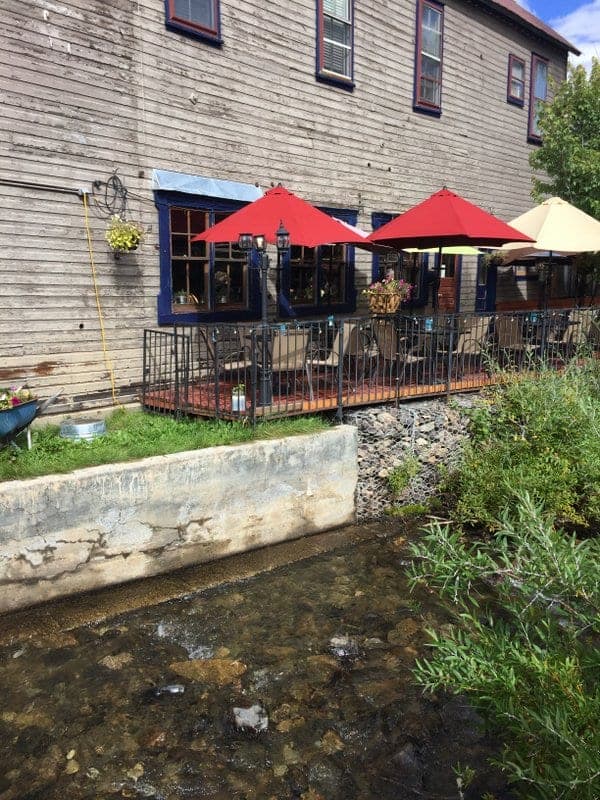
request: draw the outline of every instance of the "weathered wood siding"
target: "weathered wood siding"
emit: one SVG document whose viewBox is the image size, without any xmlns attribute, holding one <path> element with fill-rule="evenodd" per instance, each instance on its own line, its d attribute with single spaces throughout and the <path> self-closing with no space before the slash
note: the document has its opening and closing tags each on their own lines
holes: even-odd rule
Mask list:
<svg viewBox="0 0 600 800">
<path fill-rule="evenodd" d="M 567 54 L 463 0 L 448 0 L 445 13 L 443 112 L 439 119 L 412 112 L 415 24 L 415 1 L 355 3 L 355 88 L 352 93 L 315 81 L 315 0 L 274 3 L 221 0 L 222 49 L 165 29 L 163 0 L 0 1 L 0 384 L 25 376 L 42 396 L 64 386 L 64 400 L 57 411 L 110 403 L 109 361 L 122 399 L 133 397 L 141 377 L 142 330 L 156 324 L 156 297 L 159 287 L 156 211 L 149 181 L 153 167 L 259 184 L 264 188 L 279 181 L 316 204 L 359 209 L 359 224 L 370 230 L 372 211 L 400 212 L 445 185 L 508 220 L 531 206 L 527 135 L 527 101 L 523 110 L 506 103 L 507 61 L 511 52 L 525 59 L 528 97 L 531 51 L 551 59 L 551 75 L 562 78 Z M 94 180 L 106 181 L 115 169 L 129 191 L 129 216 L 142 220 L 147 234 L 139 251 L 115 261 L 104 240 L 105 218 L 96 202 L 102 192 L 92 189 Z M 474 304 L 474 262 L 464 259 L 461 308 L 471 310 Z M 91 256 L 88 246 L 83 202 L 76 192 L 79 187 L 90 192 Z M 108 352 L 103 353 L 91 260 L 95 266 Z M 71 194 L 5 185 L 1 179 L 73 189 Z M 370 277 L 370 255 L 357 255 L 359 289 Z"/>
</svg>

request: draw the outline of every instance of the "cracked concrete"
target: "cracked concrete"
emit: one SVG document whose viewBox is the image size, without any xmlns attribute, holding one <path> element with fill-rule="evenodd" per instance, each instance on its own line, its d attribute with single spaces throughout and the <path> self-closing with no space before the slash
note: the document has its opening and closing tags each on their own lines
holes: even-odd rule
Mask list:
<svg viewBox="0 0 600 800">
<path fill-rule="evenodd" d="M 355 428 L 340 426 L 325 433 L 158 457 L 138 462 L 85 469 L 75 473 L 0 484 L 0 613 L 54 598 L 145 577 L 352 523 L 355 517 L 354 496 L 357 479 L 357 437 Z"/>
</svg>

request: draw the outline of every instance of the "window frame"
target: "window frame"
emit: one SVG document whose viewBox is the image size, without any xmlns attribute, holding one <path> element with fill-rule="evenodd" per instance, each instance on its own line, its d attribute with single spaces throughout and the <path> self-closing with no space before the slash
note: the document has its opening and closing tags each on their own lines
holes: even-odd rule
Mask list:
<svg viewBox="0 0 600 800">
<path fill-rule="evenodd" d="M 429 270 L 429 253 L 417 254 L 419 262 L 416 278 L 410 300 L 402 306 L 408 310 L 425 307 L 428 295 L 426 278 Z M 374 282 L 382 279 L 385 273 L 386 265 L 386 256 L 373 251 L 371 270 L 371 281 Z M 371 217 L 373 232 L 399 215 L 385 212 L 373 212 Z M 413 254 L 396 253 L 401 266 L 403 270 L 405 258 L 409 261 L 413 258 Z M 398 270 L 398 263 L 395 267 L 396 275 Z M 412 270 L 412 265 L 408 268 Z"/>
<path fill-rule="evenodd" d="M 230 307 L 220 312 L 216 307 L 177 314 L 173 309 L 173 299 L 170 213 L 172 208 L 207 211 L 210 215 L 212 226 L 216 214 L 231 213 L 247 205 L 245 202 L 157 189 L 154 193 L 158 217 L 159 259 L 160 285 L 157 301 L 158 325 L 191 324 L 200 322 L 236 321 L 255 320 L 260 318 L 261 307 L 258 269 L 254 268 L 254 263 L 248 265 L 247 285 L 248 295 L 247 307 Z M 208 244 L 208 270 L 210 293 L 214 294 L 215 285 L 214 276 L 214 245 Z"/>
<path fill-rule="evenodd" d="M 548 99 L 549 69 L 549 59 L 532 52 L 531 58 L 530 75 L 529 109 L 528 120 L 528 135 L 527 139 L 529 143 L 541 145 L 542 141 L 542 136 L 534 131 L 535 109 L 536 102 L 540 100 L 545 103 Z M 546 68 L 546 95 L 543 99 L 538 97 L 535 93 L 535 86 L 537 75 L 537 65 L 544 64 Z"/>
<path fill-rule="evenodd" d="M 444 32 L 444 5 L 434 0 L 417 0 L 414 77 L 413 98 L 413 110 L 422 113 L 437 117 L 441 116 L 442 108 L 443 66 Z M 420 92 L 421 79 L 423 74 L 422 65 L 423 14 L 425 8 L 430 8 L 440 15 L 441 24 L 440 31 L 439 82 L 439 105 L 426 100 L 421 99 Z"/>
<path fill-rule="evenodd" d="M 341 302 L 328 304 L 319 302 L 322 287 L 323 271 L 321 259 L 322 254 L 321 247 L 315 247 L 315 267 L 317 278 L 316 294 L 317 302 L 298 305 L 293 305 L 290 296 L 290 285 L 291 271 L 290 260 L 291 250 L 283 257 L 281 265 L 280 288 L 280 295 L 278 299 L 278 313 L 281 318 L 302 318 L 326 314 L 333 314 L 354 313 L 356 308 L 355 265 L 355 248 L 351 245 L 346 245 L 346 253 L 344 283 L 344 296 Z M 350 209 L 343 209 L 319 206 L 319 210 L 333 217 L 340 219 L 349 224 L 356 225 L 358 217 L 358 211 Z M 295 244 L 292 239 L 291 245 Z"/>
<path fill-rule="evenodd" d="M 165 25 L 167 29 L 177 33 L 181 33 L 196 39 L 201 40 L 218 47 L 222 46 L 220 11 L 220 0 L 209 0 L 212 4 L 215 23 L 214 29 L 184 18 L 178 17 L 175 11 L 175 0 L 165 0 Z"/>
<path fill-rule="evenodd" d="M 526 60 L 514 54 L 510 53 L 508 60 L 507 87 L 507 102 L 522 108 L 524 107 L 525 99 L 526 71 Z M 522 85 L 522 98 L 512 94 L 512 84 L 513 80 L 520 82 Z M 519 63 L 522 67 L 523 73 L 523 79 L 513 78 L 512 70 L 515 63 Z"/>
<path fill-rule="evenodd" d="M 325 35 L 325 26 L 324 22 L 325 16 L 332 16 L 325 13 L 324 6 L 324 0 L 317 0 L 316 11 L 317 20 L 316 43 L 316 77 L 318 81 L 336 86 L 352 92 L 354 85 L 354 33 L 355 29 L 354 18 L 354 0 L 348 0 L 349 12 L 349 20 L 344 22 L 350 26 L 350 43 L 349 47 L 350 55 L 350 76 L 345 76 L 327 69 L 324 65 L 324 60 L 325 48 L 324 43 Z"/>
</svg>

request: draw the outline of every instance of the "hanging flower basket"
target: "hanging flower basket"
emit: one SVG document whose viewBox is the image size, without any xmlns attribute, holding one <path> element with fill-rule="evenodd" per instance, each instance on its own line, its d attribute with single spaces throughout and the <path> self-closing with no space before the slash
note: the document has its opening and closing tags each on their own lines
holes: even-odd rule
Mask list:
<svg viewBox="0 0 600 800">
<path fill-rule="evenodd" d="M 105 238 L 111 248 L 115 253 L 135 251 L 143 237 L 143 228 L 137 223 L 125 220 L 118 215 L 111 216 L 111 218 L 105 234 Z"/>
<path fill-rule="evenodd" d="M 412 286 L 403 280 L 398 280 L 390 277 L 373 283 L 363 292 L 368 297 L 369 307 L 371 312 L 377 314 L 392 314 L 397 311 L 401 303 L 407 301 L 410 297 Z"/>
<path fill-rule="evenodd" d="M 373 295 L 369 296 L 369 308 L 372 313 L 379 314 L 392 314 L 396 312 L 402 302 L 402 298 L 400 294 L 381 294 L 379 295 Z"/>
</svg>

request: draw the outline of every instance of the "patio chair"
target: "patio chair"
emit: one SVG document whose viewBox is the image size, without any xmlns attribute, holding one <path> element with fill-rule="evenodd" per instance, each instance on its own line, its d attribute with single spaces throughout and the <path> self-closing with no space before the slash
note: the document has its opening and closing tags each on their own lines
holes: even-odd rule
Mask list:
<svg viewBox="0 0 600 800">
<path fill-rule="evenodd" d="M 539 344 L 527 342 L 523 334 L 523 319 L 519 316 L 507 316 L 496 316 L 494 327 L 494 334 L 500 366 L 521 366 L 525 360 L 539 354 Z"/>
<path fill-rule="evenodd" d="M 357 322 L 344 321 L 335 336 L 331 349 L 322 357 L 318 355 L 310 358 L 309 365 L 311 377 L 317 370 L 317 379 L 323 379 L 324 385 L 333 384 L 339 379 L 339 370 L 345 370 L 349 378 L 351 374 L 350 363 L 351 358 L 357 359 L 366 352 L 366 344 L 363 340 L 363 335 Z M 309 386 L 312 394 L 312 378 L 309 378 Z"/>
<path fill-rule="evenodd" d="M 425 359 L 409 345 L 409 339 L 405 336 L 400 336 L 396 328 L 393 320 L 375 320 L 373 324 L 374 334 L 378 349 L 378 372 L 383 375 L 384 381 L 389 377 L 390 381 L 393 375 L 400 379 L 402 383 L 406 383 L 407 369 L 410 377 L 418 378 L 420 370 L 424 363 Z"/>
<path fill-rule="evenodd" d="M 482 356 L 486 353 L 490 327 L 491 315 L 483 315 L 469 318 L 459 325 L 459 330 L 455 350 L 453 354 L 456 377 L 460 378 L 467 373 L 480 371 L 482 366 Z"/>
<path fill-rule="evenodd" d="M 198 336 L 197 349 L 197 366 L 191 376 L 201 379 L 231 378 L 234 383 L 243 383 L 244 372 L 252 366 L 252 361 L 249 343 L 241 328 L 224 328 L 199 326 L 197 330 Z"/>
<path fill-rule="evenodd" d="M 595 309 L 576 309 L 571 312 L 569 320 L 570 342 L 574 353 L 578 348 L 595 342 L 599 331 L 597 315 Z"/>
<path fill-rule="evenodd" d="M 310 331 L 303 329 L 286 329 L 282 331 L 275 329 L 272 332 L 270 351 L 271 357 L 271 372 L 278 375 L 281 389 L 282 380 L 287 382 L 289 391 L 289 381 L 292 380 L 293 392 L 296 395 L 298 374 L 305 372 L 309 391 L 309 398 L 313 400 L 313 388 L 306 354 Z"/>
</svg>

